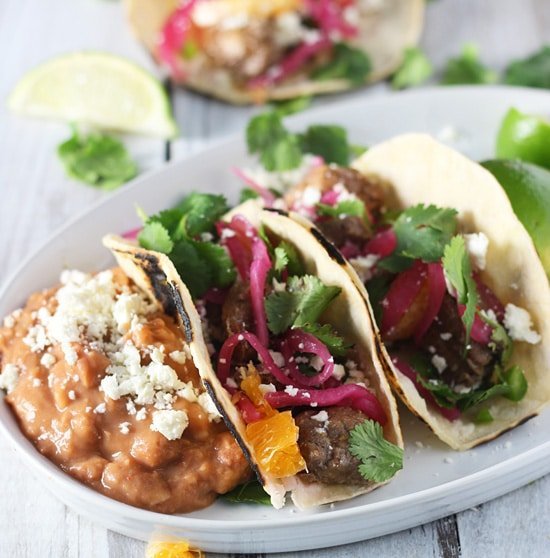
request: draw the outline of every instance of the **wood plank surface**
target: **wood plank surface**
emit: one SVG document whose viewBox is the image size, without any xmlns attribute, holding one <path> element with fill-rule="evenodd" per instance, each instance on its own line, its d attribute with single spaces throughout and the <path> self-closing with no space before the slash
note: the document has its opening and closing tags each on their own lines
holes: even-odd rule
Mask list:
<svg viewBox="0 0 550 558">
<path fill-rule="evenodd" d="M 8 113 L 3 102 L 0 109 L 0 239 L 0 283 L 4 281 L 23 257 L 38 246 L 54 230 L 105 194 L 67 180 L 55 155 L 56 145 L 68 135 L 68 127 L 58 124 L 20 119 Z M 396 556 L 449 558 L 550 556 L 550 477 L 546 478 L 475 509 L 424 526 L 365 542 L 325 550 L 272 555 L 278 558 L 350 558 L 360 556 L 392 557 Z M 103 0 L 0 0 L 0 50 L 3 54 L 0 77 L 0 98 L 5 99 L 16 81 L 28 69 L 54 55 L 79 49 L 104 50 L 125 56 L 151 69 L 151 61 L 135 42 L 123 20 L 121 2 Z M 142 558 L 145 544 L 106 530 L 69 510 L 32 478 L 14 453 L 0 436 L 0 558 L 53 557 Z M 422 45 L 439 70 L 450 56 L 457 54 L 465 42 L 472 41 L 479 45 L 482 59 L 500 70 L 512 59 L 524 56 L 550 40 L 550 0 L 437 0 L 429 4 Z M 187 156 L 228 134 L 240 131 L 256 108 L 236 108 L 176 88 L 172 94 L 177 119 L 182 131 L 182 137 L 169 144 L 157 140 L 134 139 L 128 144 L 143 170 L 160 165 L 166 159 Z M 315 104 L 330 104 L 365 93 L 354 92 L 317 100 Z M 383 84 L 370 88 L 371 95 L 384 94 L 389 88 Z M 227 556 L 210 554 L 212 558 Z"/>
</svg>

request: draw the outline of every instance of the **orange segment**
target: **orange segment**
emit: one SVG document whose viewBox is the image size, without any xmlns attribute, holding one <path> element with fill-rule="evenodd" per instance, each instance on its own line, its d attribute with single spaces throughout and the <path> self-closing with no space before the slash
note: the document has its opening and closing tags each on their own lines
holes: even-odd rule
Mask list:
<svg viewBox="0 0 550 558">
<path fill-rule="evenodd" d="M 301 454 L 297 443 L 299 430 L 295 423 L 290 411 L 278 412 L 268 417 L 247 425 L 246 430 L 247 439 L 254 449 L 255 456 L 262 471 L 277 478 L 282 478 L 294 475 L 305 468 L 305 462 Z"/>
<path fill-rule="evenodd" d="M 271 416 L 277 412 L 270 406 L 264 398 L 263 392 L 260 389 L 261 379 L 258 373 L 253 373 L 245 377 L 240 384 L 240 388 L 247 396 L 258 410 L 266 416 Z"/>
<path fill-rule="evenodd" d="M 200 550 L 191 548 L 188 542 L 184 541 L 174 542 L 155 542 L 153 541 L 149 543 L 146 552 L 146 558 L 203 558 L 204 554 Z"/>
</svg>

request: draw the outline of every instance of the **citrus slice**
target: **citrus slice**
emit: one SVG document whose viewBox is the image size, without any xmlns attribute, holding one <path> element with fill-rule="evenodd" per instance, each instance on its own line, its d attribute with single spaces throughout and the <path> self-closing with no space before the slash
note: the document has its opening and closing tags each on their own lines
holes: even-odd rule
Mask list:
<svg viewBox="0 0 550 558">
<path fill-rule="evenodd" d="M 146 550 L 146 558 L 202 558 L 203 554 L 200 550 L 194 549 L 185 541 L 169 542 L 151 541 Z"/>
<path fill-rule="evenodd" d="M 504 118 L 497 136 L 497 142 L 496 149 L 497 157 L 502 158 L 518 159 L 536 164 L 550 169 L 550 122 L 539 116 L 523 113 L 512 107 Z"/>
<path fill-rule="evenodd" d="M 550 278 L 550 171 L 535 165 L 515 160 L 492 160 L 482 163 L 497 179 L 505 191 L 512 205 L 514 211 L 532 238 L 546 273 Z"/>
<path fill-rule="evenodd" d="M 86 124 L 99 128 L 168 138 L 176 135 L 178 131 L 172 116 L 168 98 L 160 82 L 145 70 L 127 60 L 107 53 L 91 52 L 77 52 L 55 58 L 28 72 L 17 84 L 9 98 L 8 105 L 11 110 L 27 116 L 50 118 Z"/>
</svg>

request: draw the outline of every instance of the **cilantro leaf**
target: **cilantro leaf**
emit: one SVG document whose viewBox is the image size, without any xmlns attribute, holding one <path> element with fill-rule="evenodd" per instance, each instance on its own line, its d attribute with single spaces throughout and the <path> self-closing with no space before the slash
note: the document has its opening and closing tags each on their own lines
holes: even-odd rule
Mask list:
<svg viewBox="0 0 550 558">
<path fill-rule="evenodd" d="M 318 68 L 311 73 L 314 80 L 323 80 L 344 79 L 355 85 L 361 85 L 366 79 L 372 68 L 371 62 L 367 54 L 362 50 L 344 43 L 338 43 L 334 45 L 331 60 L 326 64 Z"/>
<path fill-rule="evenodd" d="M 351 199 L 340 202 L 334 206 L 319 203 L 316 205 L 317 211 L 319 215 L 328 216 L 338 218 L 345 216 L 356 216 L 368 221 L 368 218 L 364 202 L 358 199 Z"/>
<path fill-rule="evenodd" d="M 59 157 L 64 165 L 66 173 L 71 177 L 92 186 L 106 190 L 113 190 L 137 175 L 137 165 L 131 158 L 123 144 L 116 138 L 104 134 L 94 133 L 83 137 L 74 127 L 72 136 L 67 140 L 58 146 L 57 152 Z"/>
<path fill-rule="evenodd" d="M 287 271 L 290 276 L 303 276 L 305 272 L 302 261 L 296 249 L 293 245 L 286 241 L 281 241 L 277 247 L 285 251 L 286 257 L 288 261 L 287 266 Z"/>
<path fill-rule="evenodd" d="M 399 68 L 392 78 L 392 87 L 395 89 L 402 89 L 417 86 L 426 81 L 433 73 L 433 66 L 427 57 L 421 49 L 417 47 L 410 47 L 405 49 L 403 60 Z"/>
<path fill-rule="evenodd" d="M 463 236 L 454 236 L 445 248 L 442 262 L 443 264 L 445 276 L 457 292 L 457 299 L 460 304 L 465 304 L 466 308 L 462 316 L 466 332 L 466 345 L 468 345 L 471 330 L 475 317 L 478 300 L 479 299 L 476 284 L 473 278 L 470 260 L 465 244 Z"/>
<path fill-rule="evenodd" d="M 216 223 L 229 209 L 226 199 L 223 195 L 206 194 L 194 192 L 187 196 L 175 209 L 181 213 L 184 220 L 186 234 L 190 237 L 194 237 L 202 233 L 211 231 Z"/>
<path fill-rule="evenodd" d="M 274 249 L 274 258 L 275 258 L 273 267 L 276 272 L 279 273 L 285 269 L 288 265 L 289 261 L 287 253 L 283 247 L 279 246 Z"/>
<path fill-rule="evenodd" d="M 259 153 L 262 164 L 268 171 L 281 171 L 293 169 L 300 165 L 302 158 L 302 154 L 297 136 L 287 131 L 284 126 L 280 114 L 275 111 L 269 111 L 252 118 L 247 127 L 246 134 L 248 149 L 250 153 Z"/>
<path fill-rule="evenodd" d="M 257 481 L 250 481 L 235 488 L 221 497 L 228 501 L 235 503 L 253 503 L 267 505 L 271 504 L 270 496 L 266 493 L 261 484 Z"/>
<path fill-rule="evenodd" d="M 511 85 L 515 85 L 550 89 L 550 45 L 545 45 L 536 53 L 525 59 L 512 62 L 506 69 L 504 77 L 504 82 Z"/>
<path fill-rule="evenodd" d="M 368 420 L 358 425 L 350 432 L 349 443 L 349 450 L 351 454 L 361 460 L 359 467 L 359 472 L 365 479 L 377 482 L 384 482 L 392 478 L 397 472 L 403 468 L 403 449 L 391 443 L 384 439 L 382 427 L 376 422 L 372 420 Z"/>
<path fill-rule="evenodd" d="M 205 242 L 191 241 L 200 259 L 208 265 L 212 279 L 209 287 L 218 287 L 222 288 L 230 286 L 236 280 L 236 273 L 234 265 L 227 251 L 220 245 L 209 242 Z"/>
<path fill-rule="evenodd" d="M 241 204 L 249 200 L 254 199 L 258 199 L 260 196 L 258 192 L 251 188 L 244 188 L 240 191 L 239 200 L 239 204 Z"/>
<path fill-rule="evenodd" d="M 321 156 L 327 163 L 334 163 L 343 166 L 349 164 L 351 149 L 347 137 L 347 132 L 343 127 L 335 125 L 311 125 L 301 137 L 301 148 L 303 152 Z"/>
<path fill-rule="evenodd" d="M 210 286 L 213 286 L 213 272 L 207 261 L 201 257 L 192 241 L 183 239 L 175 245 L 169 256 L 177 270 L 182 280 L 189 290 L 194 299 L 199 297 L 207 291 Z"/>
<path fill-rule="evenodd" d="M 174 245 L 166 228 L 159 222 L 149 222 L 145 224 L 138 237 L 139 244 L 146 249 L 168 254 L 172 251 Z"/>
<path fill-rule="evenodd" d="M 285 291 L 273 291 L 265 300 L 265 308 L 270 331 L 275 334 L 280 334 L 292 327 L 299 327 L 317 322 L 318 318 L 328 306 L 340 293 L 341 289 L 337 287 L 324 285 L 317 277 L 310 275 L 305 275 L 301 277 L 293 276 L 289 277 Z"/>
<path fill-rule="evenodd" d="M 326 345 L 331 355 L 344 357 L 352 345 L 344 341 L 343 337 L 336 333 L 330 324 L 325 324 L 321 325 L 317 323 L 310 324 L 309 322 L 301 326 L 302 330 L 314 336 Z"/>
<path fill-rule="evenodd" d="M 276 112 L 281 116 L 285 116 L 293 114 L 300 112 L 304 110 L 310 106 L 313 98 L 311 95 L 306 95 L 283 101 L 277 101 L 273 102 L 275 112 Z"/>
<path fill-rule="evenodd" d="M 464 46 L 460 56 L 450 59 L 447 63 L 441 82 L 444 85 L 471 84 L 491 84 L 497 81 L 497 74 L 482 64 L 479 59 L 477 46 L 472 44 L 468 44 Z"/>
<path fill-rule="evenodd" d="M 434 205 L 427 206 L 420 204 L 409 208 L 401 213 L 393 223 L 393 228 L 397 238 L 397 246 L 393 253 L 379 262 L 378 266 L 393 272 L 401 271 L 409 267 L 413 260 L 418 259 L 428 262 L 432 262 L 440 260 L 444 252 L 445 247 L 450 240 L 457 227 L 456 210 L 449 208 L 440 208 Z"/>
</svg>

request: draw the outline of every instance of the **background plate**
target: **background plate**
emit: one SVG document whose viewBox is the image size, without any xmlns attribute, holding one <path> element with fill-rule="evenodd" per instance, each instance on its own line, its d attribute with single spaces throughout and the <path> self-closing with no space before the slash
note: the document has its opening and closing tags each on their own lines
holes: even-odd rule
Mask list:
<svg viewBox="0 0 550 558">
<path fill-rule="evenodd" d="M 222 500 L 204 510 L 183 516 L 167 516 L 130 507 L 96 493 L 70 478 L 38 453 L 20 432 L 8 407 L 2 402 L 0 406 L 0 428 L 32 469 L 59 498 L 79 512 L 119 533 L 146 540 L 154 533 L 186 538 L 204 550 L 226 552 L 276 552 L 324 547 L 357 541 L 405 529 L 476 505 L 530 482 L 550 471 L 550 415 L 549 411 L 484 446 L 462 453 L 453 452 L 436 439 L 423 424 L 402 408 L 402 422 L 406 444 L 405 469 L 392 483 L 368 495 L 308 512 L 300 512 L 289 506 L 279 511 L 265 507 L 226 504 Z M 128 230 L 140 225 L 135 213 L 135 203 L 150 214 L 171 205 L 192 189 L 223 193 L 234 201 L 240 186 L 227 169 L 236 164 L 246 164 L 247 158 L 242 136 L 221 143 L 189 159 L 175 162 L 158 171 L 145 175 L 65 226 L 38 251 L 25 261 L 6 283 L 0 295 L 0 316 L 23 304 L 30 292 L 55 284 L 61 269 L 68 267 L 94 271 L 111 265 L 112 261 L 100 241 L 103 234 Z M 310 111 L 288 120 L 297 129 L 311 123 L 336 123 L 348 128 L 352 142 L 368 146 L 402 132 L 427 132 L 475 159 L 492 158 L 497 127 L 509 106 L 516 106 L 524 111 L 545 114 L 550 113 L 550 93 L 518 88 L 480 87 L 459 87 L 444 89 L 428 89 L 359 100 Z"/>
</svg>

